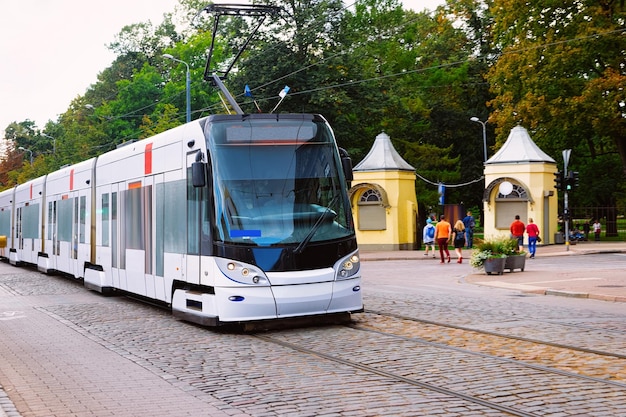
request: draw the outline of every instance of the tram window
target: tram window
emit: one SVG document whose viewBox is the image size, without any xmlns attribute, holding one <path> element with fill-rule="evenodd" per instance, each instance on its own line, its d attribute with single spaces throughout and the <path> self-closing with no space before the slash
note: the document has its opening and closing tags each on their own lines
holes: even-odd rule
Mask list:
<svg viewBox="0 0 626 417">
<path fill-rule="evenodd" d="M 161 200 L 163 200 L 163 220 L 164 248 L 166 252 L 177 253 L 185 253 L 187 245 L 186 227 L 181 227 L 180 220 L 186 218 L 186 185 L 184 179 L 163 184 L 163 196 Z"/>
<path fill-rule="evenodd" d="M 5 210 L 0 212 L 0 235 L 9 236 L 10 236 L 11 218 L 11 211 L 9 210 Z"/>
<path fill-rule="evenodd" d="M 66 199 L 58 201 L 58 241 L 71 242 L 72 236 L 72 219 L 73 203 L 73 199 Z"/>
<path fill-rule="evenodd" d="M 25 206 L 23 212 L 23 228 L 22 232 L 24 238 L 37 238 L 39 230 L 39 204 L 32 204 L 34 205 Z"/>
<path fill-rule="evenodd" d="M 200 254 L 201 231 L 200 229 L 202 189 L 193 187 L 191 180 L 191 173 L 188 171 L 188 179 L 187 194 L 186 198 L 187 202 L 187 252 L 190 254 Z"/>
<path fill-rule="evenodd" d="M 77 259 L 78 244 L 79 222 L 79 198 L 74 198 L 74 230 L 72 244 L 72 258 Z"/>
<path fill-rule="evenodd" d="M 117 211 L 117 192 L 113 192 L 111 196 L 111 234 L 112 232 L 111 241 L 112 245 L 111 249 L 112 259 L 112 267 L 117 269 L 118 265 L 118 248 Z"/>
<path fill-rule="evenodd" d="M 259 123 L 251 125 L 228 126 L 226 129 L 226 141 L 230 143 L 243 142 L 279 142 L 283 141 L 290 142 L 294 141 L 303 142 L 311 140 L 316 136 L 317 126 L 311 123 L 305 123 L 298 121 L 299 122 L 289 123 L 284 122 L 280 125 L 272 124 L 266 125 Z M 218 133 L 217 128 L 212 134 Z M 219 133 L 222 133 L 220 128 Z"/>
<path fill-rule="evenodd" d="M 79 236 L 79 243 L 85 243 L 86 235 L 86 197 L 81 195 L 80 200 L 80 209 L 79 207 L 80 212 L 79 217 L 80 217 Z"/>
<path fill-rule="evenodd" d="M 53 202 L 49 202 L 48 205 L 48 210 L 47 231 L 47 238 L 48 240 L 52 240 L 52 234 L 54 221 L 53 212 Z"/>
<path fill-rule="evenodd" d="M 141 188 L 134 188 L 124 192 L 124 215 L 123 220 L 124 224 L 123 228 L 125 231 L 125 248 L 143 250 L 144 248 L 144 223 L 142 218 L 143 210 L 143 203 L 142 199 L 143 195 Z"/>
<path fill-rule="evenodd" d="M 102 245 L 106 247 L 109 246 L 109 194 L 103 194 L 102 197 Z"/>
</svg>

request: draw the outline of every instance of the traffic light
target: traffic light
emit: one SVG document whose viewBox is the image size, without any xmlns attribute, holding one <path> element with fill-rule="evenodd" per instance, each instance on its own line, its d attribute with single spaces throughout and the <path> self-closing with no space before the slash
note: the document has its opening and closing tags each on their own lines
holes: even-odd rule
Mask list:
<svg viewBox="0 0 626 417">
<path fill-rule="evenodd" d="M 568 174 L 567 180 L 566 182 L 567 190 L 570 191 L 579 186 L 579 174 L 578 172 L 570 171 Z"/>
<path fill-rule="evenodd" d="M 563 178 L 563 173 L 559 171 L 554 173 L 555 178 L 554 180 L 555 184 L 554 187 L 558 190 L 562 190 L 564 189 Z"/>
</svg>

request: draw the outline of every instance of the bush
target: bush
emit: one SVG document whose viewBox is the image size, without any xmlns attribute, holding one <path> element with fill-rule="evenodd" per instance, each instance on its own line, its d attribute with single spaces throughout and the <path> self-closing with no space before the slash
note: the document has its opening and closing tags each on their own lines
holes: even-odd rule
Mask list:
<svg viewBox="0 0 626 417">
<path fill-rule="evenodd" d="M 487 240 L 481 240 L 476 243 L 469 262 L 472 267 L 477 268 L 481 268 L 487 259 L 492 258 L 499 258 L 511 255 L 519 254 L 518 249 L 517 240 L 512 238 L 502 236 Z"/>
</svg>

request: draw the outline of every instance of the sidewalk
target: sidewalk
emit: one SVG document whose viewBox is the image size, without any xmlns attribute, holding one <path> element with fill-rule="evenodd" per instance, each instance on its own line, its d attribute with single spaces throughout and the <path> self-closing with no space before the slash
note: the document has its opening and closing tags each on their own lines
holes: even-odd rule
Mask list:
<svg viewBox="0 0 626 417">
<path fill-rule="evenodd" d="M 626 271 L 613 268 L 599 268 L 592 271 L 586 270 L 567 269 L 567 262 L 566 257 L 571 256 L 604 253 L 626 253 L 626 242 L 597 242 L 593 241 L 567 245 L 552 245 L 538 246 L 536 258 L 549 257 L 564 257 L 563 262 L 565 269 L 559 271 L 534 269 L 531 260 L 527 259 L 525 271 L 516 270 L 511 273 L 507 271 L 502 275 L 488 275 L 481 271 L 468 267 L 470 273 L 463 279 L 467 283 L 511 289 L 527 293 L 597 299 L 607 301 L 626 302 Z M 423 250 L 414 251 L 361 251 L 361 261 L 405 260 L 427 261 L 433 258 L 423 256 Z M 471 250 L 463 249 L 463 256 L 469 261 Z M 452 249 L 450 255 L 455 256 Z"/>
</svg>

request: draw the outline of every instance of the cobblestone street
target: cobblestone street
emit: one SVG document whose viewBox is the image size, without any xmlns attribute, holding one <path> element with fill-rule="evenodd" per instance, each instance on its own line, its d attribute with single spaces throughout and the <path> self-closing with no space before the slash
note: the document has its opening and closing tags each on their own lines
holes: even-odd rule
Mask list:
<svg viewBox="0 0 626 417">
<path fill-rule="evenodd" d="M 351 326 L 298 327 L 253 334 L 203 328 L 173 319 L 169 311 L 123 297 L 105 297 L 82 288 L 82 283 L 0 263 L 0 416 L 134 416 L 141 415 L 246 416 L 411 416 L 420 415 L 452 416 L 505 415 L 626 415 L 626 359 L 622 348 L 626 342 L 626 312 L 625 303 L 541 295 L 499 287 L 471 284 L 465 280 L 474 272 L 466 265 L 443 265 L 406 259 L 370 260 L 363 262 L 365 313 L 354 314 Z M 616 268 L 626 268 L 626 256 L 615 254 L 589 255 Z M 532 270 L 549 270 L 558 257 L 537 260 L 524 276 L 531 280 Z M 498 278 L 504 281 L 521 276 L 514 274 Z"/>
</svg>

